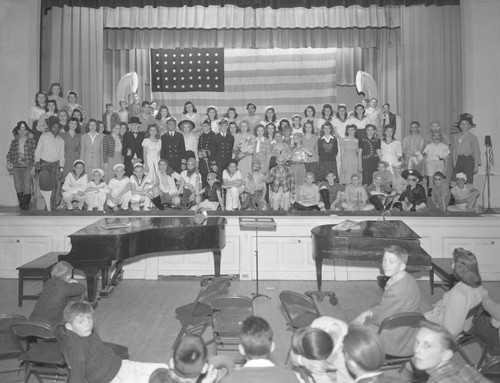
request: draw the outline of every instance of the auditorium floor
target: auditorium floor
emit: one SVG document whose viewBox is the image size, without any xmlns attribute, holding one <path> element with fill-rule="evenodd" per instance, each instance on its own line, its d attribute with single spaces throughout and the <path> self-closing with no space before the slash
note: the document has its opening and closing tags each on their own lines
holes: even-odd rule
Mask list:
<svg viewBox="0 0 500 383">
<path fill-rule="evenodd" d="M 179 324 L 175 317 L 175 308 L 194 300 L 200 288 L 199 280 L 194 278 L 173 278 L 166 280 L 157 281 L 139 280 L 123 280 L 109 298 L 100 300 L 94 316 L 94 325 L 97 331 L 104 340 L 125 345 L 129 348 L 130 355 L 132 360 L 158 362 L 167 360 L 172 355 L 171 346 L 180 328 Z M 288 350 L 291 332 L 287 330 L 278 297 L 280 291 L 287 290 L 302 292 L 316 288 L 314 281 L 267 281 L 260 281 L 260 292 L 270 295 L 271 299 L 260 297 L 254 301 L 254 314 L 265 318 L 270 322 L 275 334 L 276 350 L 272 358 L 278 364 L 283 364 Z M 324 290 L 335 290 L 340 302 L 334 307 L 327 301 L 317 303 L 322 314 L 342 319 L 345 311 L 350 309 L 362 310 L 379 301 L 382 293 L 375 281 L 353 281 L 349 282 L 324 282 Z M 0 279 L 0 313 L 15 313 L 29 316 L 36 301 L 24 301 L 22 308 L 17 306 L 17 279 Z M 430 309 L 433 303 L 442 297 L 444 290 L 436 287 L 434 296 L 430 295 L 428 281 L 419 282 L 422 300 L 421 309 L 424 312 Z M 228 293 L 249 296 L 255 289 L 255 281 L 245 281 L 233 280 Z M 500 282 L 487 282 L 483 285 L 489 290 L 492 297 L 500 297 Z M 28 291 L 37 291 L 41 286 L 34 281 L 26 283 Z M 475 345 L 471 345 L 472 356 L 476 353 Z M 205 335 L 207 339 L 211 336 L 210 328 Z"/>
</svg>

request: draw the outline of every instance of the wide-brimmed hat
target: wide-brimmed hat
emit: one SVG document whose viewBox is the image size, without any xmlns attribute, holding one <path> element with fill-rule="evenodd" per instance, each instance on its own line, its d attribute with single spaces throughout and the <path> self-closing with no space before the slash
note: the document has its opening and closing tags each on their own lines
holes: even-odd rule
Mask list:
<svg viewBox="0 0 500 383">
<path fill-rule="evenodd" d="M 407 179 L 410 175 L 413 176 L 417 177 L 419 179 L 419 183 L 423 178 L 423 177 L 417 170 L 411 169 L 406 169 L 408 170 L 403 171 L 401 175 L 406 181 Z"/>
<path fill-rule="evenodd" d="M 185 123 L 189 123 L 189 124 L 192 130 L 193 129 L 195 128 L 195 124 L 192 120 L 188 119 L 184 119 L 182 120 L 178 123 L 179 130 L 180 129 L 181 129 L 183 124 Z"/>
</svg>

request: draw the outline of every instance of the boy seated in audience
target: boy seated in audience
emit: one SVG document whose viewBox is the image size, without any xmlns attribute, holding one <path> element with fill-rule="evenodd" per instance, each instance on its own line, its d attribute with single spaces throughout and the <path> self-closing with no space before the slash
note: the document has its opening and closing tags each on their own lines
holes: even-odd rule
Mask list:
<svg viewBox="0 0 500 383">
<path fill-rule="evenodd" d="M 131 192 L 130 196 L 125 197 L 121 207 L 124 208 L 130 203 L 132 210 L 139 211 L 142 205 L 144 211 L 149 211 L 151 204 L 151 198 L 153 198 L 153 191 L 154 185 L 150 178 L 144 173 L 144 165 L 141 163 L 135 163 L 133 167 L 133 173 L 130 179 Z"/>
<path fill-rule="evenodd" d="M 467 365 L 459 365 L 451 361 L 456 349 L 456 343 L 454 337 L 443 327 L 433 322 L 423 321 L 416 335 L 413 351 L 412 365 L 418 370 L 426 372 L 429 376 L 427 383 L 441 383 L 445 382 L 454 383 L 475 383 L 490 382 L 472 367 Z"/>
<path fill-rule="evenodd" d="M 417 284 L 414 278 L 409 274 L 405 270 L 408 258 L 408 252 L 396 244 L 385 249 L 382 264 L 384 275 L 389 278 L 386 285 L 380 304 L 360 314 L 353 322 L 366 325 L 377 331 L 383 320 L 393 315 L 405 312 L 418 312 L 420 304 L 420 292 Z M 395 329 L 383 330 L 380 336 L 383 345 L 387 354 L 394 356 L 407 356 L 411 354 L 416 329 L 404 327 Z"/>
<path fill-rule="evenodd" d="M 252 172 L 247 175 L 243 182 L 244 191 L 240 196 L 242 205 L 242 210 L 255 210 L 262 211 L 266 210 L 266 204 L 265 200 L 266 192 L 266 181 L 267 175 L 260 171 L 260 161 L 254 160 L 252 163 Z"/>
<path fill-rule="evenodd" d="M 93 330 L 93 311 L 91 306 L 88 302 L 78 301 L 69 304 L 64 310 L 64 317 L 65 325 L 62 331 L 62 350 L 67 363 L 71 368 L 70 383 L 90 382 L 95 383 L 147 383 L 152 372 L 159 368 L 168 368 L 166 363 L 147 363 L 122 360 Z"/>
<path fill-rule="evenodd" d="M 273 351 L 275 347 L 273 340 L 273 332 L 267 321 L 260 317 L 250 316 L 243 322 L 240 333 L 240 342 L 239 349 L 240 353 L 246 357 L 247 361 L 241 369 L 229 375 L 221 381 L 224 383 L 261 383 L 265 382 L 282 383 L 292 383 L 298 381 L 295 375 L 292 371 L 274 365 L 270 359 L 270 355 Z"/>
<path fill-rule="evenodd" d="M 325 210 L 329 210 L 336 211 L 341 210 L 341 204 L 344 188 L 340 183 L 338 179 L 333 172 L 329 172 L 326 176 L 326 181 L 322 181 L 319 185 L 319 191 L 322 201 L 325 206 Z"/>
<path fill-rule="evenodd" d="M 267 178 L 266 182 L 271 185 L 269 187 L 270 194 L 269 198 L 271 206 L 274 211 L 282 210 L 287 212 L 290 208 L 290 201 L 295 189 L 295 182 L 294 175 L 291 169 L 285 165 L 285 157 L 279 154 L 276 158 L 277 165 L 271 169 Z"/>
<path fill-rule="evenodd" d="M 148 383 L 165 383 L 169 382 L 182 383 L 207 383 L 218 382 L 233 370 L 233 361 L 229 356 L 221 355 L 208 359 L 208 351 L 203 339 L 197 335 L 187 335 L 179 341 L 174 351 L 172 359 L 170 360 L 168 369 L 163 368 L 155 370 L 151 375 Z"/>
<path fill-rule="evenodd" d="M 128 204 L 124 202 L 126 198 L 131 198 L 131 190 L 130 181 L 129 177 L 125 176 L 125 165 L 120 163 L 113 166 L 114 174 L 115 176 L 108 182 L 109 193 L 107 196 L 107 206 L 111 208 L 115 211 L 118 211 L 120 205 L 124 210 L 128 210 Z"/>
<path fill-rule="evenodd" d="M 44 284 L 42 292 L 29 319 L 30 320 L 45 322 L 54 325 L 60 324 L 63 318 L 63 310 L 71 299 L 80 299 L 86 291 L 86 287 L 72 278 L 73 266 L 67 262 L 63 261 L 57 263 L 52 267 L 51 274 L 51 278 Z"/>
<path fill-rule="evenodd" d="M 456 174 L 456 185 L 451 188 L 451 194 L 454 198 L 455 204 L 448 206 L 447 210 L 452 212 L 475 211 L 476 207 L 477 200 L 479 196 L 479 191 L 474 188 L 472 184 L 467 184 L 467 177 L 465 173 L 461 172 Z"/>
<path fill-rule="evenodd" d="M 296 193 L 296 200 L 293 205 L 294 210 L 301 211 L 317 211 L 324 210 L 324 204 L 320 198 L 319 188 L 314 182 L 314 174 L 311 172 L 307 172 L 305 178 L 305 183 L 301 185 Z"/>
<path fill-rule="evenodd" d="M 365 189 L 361 184 L 361 177 L 357 174 L 353 174 L 351 177 L 351 183 L 345 187 L 344 196 L 342 204 L 342 208 L 346 211 L 368 211 L 374 209 L 373 205 L 367 203 L 368 198 L 367 193 Z"/>
</svg>

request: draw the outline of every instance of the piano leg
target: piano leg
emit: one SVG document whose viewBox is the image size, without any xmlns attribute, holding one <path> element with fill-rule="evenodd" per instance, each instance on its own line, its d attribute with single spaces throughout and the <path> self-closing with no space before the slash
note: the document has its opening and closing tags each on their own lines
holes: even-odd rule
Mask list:
<svg viewBox="0 0 500 383">
<path fill-rule="evenodd" d="M 311 299 L 315 299 L 321 303 L 325 297 L 329 297 L 330 304 L 335 305 L 338 303 L 338 299 L 333 291 L 325 292 L 322 291 L 322 266 L 323 260 L 320 256 L 315 258 L 316 269 L 317 283 L 318 291 L 306 291 L 305 294 L 307 296 Z"/>
<path fill-rule="evenodd" d="M 89 302 L 93 304 L 96 303 L 99 298 L 97 295 L 98 287 L 97 289 L 98 283 L 98 275 L 101 271 L 101 268 L 99 266 L 91 267 L 87 266 L 81 271 L 85 271 L 87 282 L 87 298 Z"/>
<path fill-rule="evenodd" d="M 214 274 L 216 278 L 219 277 L 220 277 L 221 257 L 221 250 L 219 249 L 215 249 L 213 250 L 214 268 Z"/>
</svg>

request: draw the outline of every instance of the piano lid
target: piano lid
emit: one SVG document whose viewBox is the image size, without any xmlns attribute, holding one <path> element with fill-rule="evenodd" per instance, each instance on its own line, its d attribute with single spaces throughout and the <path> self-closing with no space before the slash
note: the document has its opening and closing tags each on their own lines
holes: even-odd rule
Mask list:
<svg viewBox="0 0 500 383">
<path fill-rule="evenodd" d="M 170 227 L 174 228 L 185 227 L 216 226 L 224 222 L 226 218 L 216 217 L 209 217 L 205 224 L 199 225 L 194 222 L 194 217 L 136 217 L 130 218 L 124 217 L 122 218 L 103 218 L 96 222 L 69 235 L 69 237 L 92 236 L 112 236 L 139 232 L 152 229 L 165 229 Z"/>
<path fill-rule="evenodd" d="M 310 232 L 317 237 L 354 237 L 375 238 L 373 239 L 381 238 L 386 239 L 390 238 L 401 239 L 420 239 L 421 237 L 417 234 L 407 225 L 403 221 L 395 220 L 388 220 L 384 221 L 363 221 L 358 223 L 360 228 L 347 231 L 334 230 L 336 225 L 324 225 L 313 228 Z"/>
</svg>

